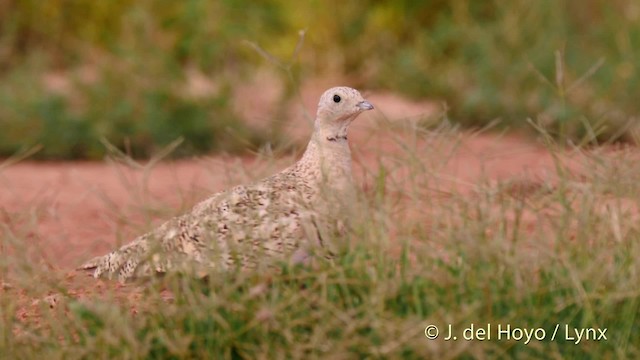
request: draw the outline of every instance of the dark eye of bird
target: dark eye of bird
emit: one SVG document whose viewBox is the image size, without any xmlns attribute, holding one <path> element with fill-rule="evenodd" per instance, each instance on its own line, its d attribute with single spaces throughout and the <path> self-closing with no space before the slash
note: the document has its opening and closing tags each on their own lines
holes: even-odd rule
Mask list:
<svg viewBox="0 0 640 360">
<path fill-rule="evenodd" d="M 335 103 L 339 103 L 341 101 L 341 97 L 340 96 L 336 94 L 336 95 L 333 96 L 333 100 Z"/>
</svg>

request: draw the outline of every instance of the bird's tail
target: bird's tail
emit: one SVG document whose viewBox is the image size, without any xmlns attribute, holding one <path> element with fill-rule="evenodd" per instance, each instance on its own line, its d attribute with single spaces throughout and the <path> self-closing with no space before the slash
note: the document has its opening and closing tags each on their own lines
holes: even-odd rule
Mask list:
<svg viewBox="0 0 640 360">
<path fill-rule="evenodd" d="M 149 256 L 149 250 L 145 238 L 139 238 L 132 242 L 121 247 L 111 253 L 93 258 L 80 266 L 77 270 L 93 270 L 93 276 L 96 278 L 103 276 L 110 278 L 116 275 L 121 282 L 133 276 L 139 264 Z"/>
<path fill-rule="evenodd" d="M 76 268 L 76 270 L 92 270 L 98 267 L 104 256 L 97 256 L 82 264 L 82 265 Z"/>
</svg>

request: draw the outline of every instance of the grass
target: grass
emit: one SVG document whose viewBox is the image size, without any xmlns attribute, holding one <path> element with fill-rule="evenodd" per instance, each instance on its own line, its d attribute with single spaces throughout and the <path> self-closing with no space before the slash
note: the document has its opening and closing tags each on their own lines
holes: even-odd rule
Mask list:
<svg viewBox="0 0 640 360">
<path fill-rule="evenodd" d="M 441 127 L 436 133 L 412 127 L 386 129 L 405 149 L 398 152 L 380 154 L 380 162 L 364 175 L 373 184 L 360 194 L 360 210 L 353 214 L 353 232 L 332 240 L 341 246 L 333 261 L 317 261 L 309 266 L 277 265 L 277 270 L 212 272 L 207 282 L 174 274 L 121 288 L 109 285 L 103 293 L 80 298 L 62 277 L 22 255 L 28 229 L 3 230 L 3 254 L 0 269 L 13 288 L 3 290 L 0 324 L 0 352 L 7 358 L 204 358 L 574 358 L 635 358 L 639 355 L 640 273 L 637 219 L 640 193 L 634 150 L 622 149 L 613 155 L 598 149 L 578 149 L 569 156 L 583 167 L 577 172 L 564 165 L 568 153 L 552 143 L 547 146 L 557 157 L 555 180 L 545 181 L 539 179 L 490 181 L 486 177 L 469 184 L 471 190 L 454 190 L 437 174 L 447 161 L 432 156 L 415 161 L 416 143 L 436 148 L 457 142 L 458 131 Z M 498 325 L 526 329 L 544 329 L 545 340 L 496 339 Z M 606 329 L 606 340 L 567 341 L 564 327 Z M 58 303 L 51 308 L 45 300 L 35 307 L 40 317 L 23 319 L 18 316 L 21 305 L 57 293 Z M 462 341 L 463 329 L 492 325 L 492 340 Z M 425 327 L 432 324 L 440 328 L 440 339 L 430 341 L 424 336 Z M 457 331 L 459 341 L 443 341 L 449 323 Z M 559 328 L 556 340 L 549 340 L 557 324 Z"/>
<path fill-rule="evenodd" d="M 258 44 L 277 58 L 288 58 L 295 48 L 298 31 L 306 30 L 305 44 L 292 61 L 291 71 L 280 73 L 285 89 L 276 105 L 285 108 L 301 78 L 340 78 L 355 88 L 391 90 L 417 99 L 436 99 L 447 103 L 452 121 L 473 127 L 482 127 L 499 119 L 503 127 L 527 129 L 526 118 L 540 120 L 552 135 L 577 141 L 634 141 L 637 136 L 640 43 L 639 8 L 636 0 L 619 0 L 613 4 L 601 0 L 517 1 L 510 2 L 457 0 L 449 1 L 363 1 L 347 5 L 275 0 L 257 3 L 195 0 L 168 5 L 156 0 L 118 0 L 103 6 L 92 1 L 51 1 L 45 6 L 30 0 L 0 4 L 0 156 L 8 156 L 27 146 L 44 145 L 37 157 L 59 159 L 99 159 L 106 155 L 98 140 L 104 138 L 124 149 L 129 144 L 136 144 L 130 154 L 146 158 L 180 134 L 186 139 L 183 155 L 243 149 L 276 141 L 278 133 L 266 134 L 242 127 L 243 119 L 228 106 L 234 89 L 251 78 L 265 62 L 247 42 Z"/>
<path fill-rule="evenodd" d="M 420 144 L 432 147 L 455 145 L 458 132 L 444 126 L 430 132 L 418 127 L 384 129 L 402 151 L 377 154 L 380 162 L 366 171 L 367 186 L 359 195 L 359 211 L 351 215 L 353 231 L 332 240 L 341 245 L 335 259 L 306 266 L 277 265 L 275 270 L 212 272 L 207 282 L 173 274 L 122 288 L 104 282 L 82 297 L 63 275 L 45 266 L 34 253 L 31 232 L 44 215 L 40 209 L 9 215 L 19 221 L 2 223 L 0 250 L 0 357 L 13 358 L 562 358 L 639 358 L 640 252 L 638 223 L 640 191 L 636 149 L 586 148 L 605 139 L 632 139 L 636 136 L 639 40 L 637 3 L 631 0 L 612 3 L 600 1 L 424 2 L 360 2 L 336 7 L 282 0 L 239 6 L 243 3 L 195 1 L 169 6 L 153 1 L 120 1 L 94 7 L 93 2 L 10 2 L 0 6 L 0 42 L 0 155 L 20 154 L 0 165 L 0 173 L 25 156 L 59 159 L 100 158 L 115 146 L 131 157 L 148 157 L 174 147 L 176 137 L 184 136 L 183 155 L 257 146 L 275 137 L 245 128 L 228 103 L 235 86 L 249 77 L 261 59 L 244 40 L 249 40 L 277 58 L 288 58 L 299 29 L 306 29 L 305 45 L 282 73 L 287 86 L 282 103 L 294 94 L 299 79 L 311 76 L 345 76 L 354 86 L 395 90 L 411 97 L 444 99 L 452 122 L 481 127 L 499 118 L 504 126 L 525 128 L 543 138 L 557 162 L 551 179 L 477 179 L 457 189 L 441 173 L 449 157 L 432 157 Z M 497 326 L 544 330 L 544 340 L 497 339 Z M 607 340 L 568 341 L 565 325 L 570 329 L 606 329 Z M 466 341 L 461 338 L 472 324 L 476 329 L 491 324 L 493 339 Z M 438 340 L 426 339 L 426 326 L 435 325 L 441 330 Z M 458 341 L 443 341 L 449 324 L 456 330 Z M 193 93 L 193 78 L 207 85 Z M 572 141 L 580 146 L 569 154 L 564 146 Z M 582 164 L 579 171 L 565 164 L 566 159 Z M 556 340 L 549 339 L 559 324 Z M 158 213 L 175 214 L 173 208 Z"/>
</svg>

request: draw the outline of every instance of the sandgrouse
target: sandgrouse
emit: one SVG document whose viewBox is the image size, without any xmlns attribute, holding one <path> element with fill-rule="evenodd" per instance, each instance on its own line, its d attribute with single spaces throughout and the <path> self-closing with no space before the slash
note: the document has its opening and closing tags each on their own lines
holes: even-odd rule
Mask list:
<svg viewBox="0 0 640 360">
<path fill-rule="evenodd" d="M 284 257 L 288 256 L 295 261 L 303 261 L 308 255 L 304 249 L 309 244 L 323 245 L 323 227 L 329 223 L 328 218 L 337 211 L 332 199 L 345 201 L 352 192 L 351 155 L 347 137 L 347 130 L 350 124 L 360 113 L 374 108 L 357 90 L 347 87 L 335 87 L 328 90 L 321 96 L 316 114 L 313 133 L 303 156 L 299 161 L 279 173 L 247 185 L 241 185 L 215 194 L 195 206 L 189 213 L 173 218 L 152 231 L 137 238 L 130 243 L 106 255 L 97 257 L 82 265 L 81 269 L 92 270 L 95 278 L 106 276 L 110 278 L 116 276 L 122 283 L 133 276 L 142 276 L 165 271 L 181 266 L 227 268 L 234 265 L 253 267 L 261 258 Z"/>
</svg>

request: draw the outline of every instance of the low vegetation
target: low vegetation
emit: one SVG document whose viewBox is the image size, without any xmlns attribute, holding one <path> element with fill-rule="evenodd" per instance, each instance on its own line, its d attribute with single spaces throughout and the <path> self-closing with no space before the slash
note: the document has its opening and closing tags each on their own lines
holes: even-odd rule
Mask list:
<svg viewBox="0 0 640 360">
<path fill-rule="evenodd" d="M 212 272 L 206 281 L 172 274 L 122 288 L 108 282 L 97 287 L 102 293 L 80 295 L 67 284 L 69 280 L 23 255 L 1 257 L 2 277 L 12 284 L 3 290 L 0 345 L 3 355 L 13 358 L 51 357 L 56 358 L 108 357 L 113 358 L 310 358 L 390 357 L 395 358 L 556 358 L 636 358 L 640 353 L 637 339 L 640 297 L 638 226 L 639 175 L 633 153 L 624 149 L 613 154 L 576 151 L 570 155 L 583 169 L 570 171 L 562 160 L 567 155 L 548 145 L 557 156 L 556 173 L 548 180 L 478 181 L 470 185 L 471 190 L 453 190 L 436 175 L 442 159 L 416 161 L 410 138 L 436 146 L 440 142 L 455 142 L 455 131 L 425 132 L 414 128 L 409 134 L 397 135 L 406 150 L 398 155 L 381 154 L 380 165 L 366 176 L 372 180 L 360 197 L 362 208 L 353 219 L 353 231 L 333 240 L 340 248 L 335 259 L 296 267 L 285 264 L 245 271 Z M 4 230 L 2 247 L 10 253 L 25 254 L 23 232 Z M 428 325 L 439 326 L 439 339 L 428 340 L 424 332 Z M 450 324 L 459 340 L 444 341 Z M 476 329 L 485 327 L 492 338 L 483 341 Z M 587 329 L 580 339 L 574 329 Z"/>
<path fill-rule="evenodd" d="M 476 180 L 463 190 L 443 184 L 437 172 L 446 160 L 416 157 L 416 143 L 456 142 L 456 131 L 445 125 L 426 132 L 426 126 L 386 130 L 389 137 L 395 137 L 403 152 L 377 154 L 380 161 L 365 177 L 370 181 L 359 197 L 362 210 L 352 215 L 352 232 L 332 240 L 341 247 L 334 259 L 299 267 L 279 262 L 266 269 L 211 272 L 205 280 L 173 274 L 120 287 L 107 280 L 81 296 L 65 275 L 53 270 L 30 252 L 30 231 L 43 215 L 36 211 L 16 215 L 20 225 L 0 224 L 0 358 L 17 358 L 630 358 L 640 358 L 640 229 L 640 175 L 636 149 L 584 147 L 610 140 L 636 141 L 639 106 L 636 93 L 640 86 L 640 4 L 634 0 L 534 1 L 365 1 L 337 4 L 275 0 L 261 2 L 196 0 L 170 3 L 153 0 L 81 1 L 1 1 L 0 5 L 0 158 L 20 154 L 0 165 L 0 173 L 23 157 L 50 159 L 102 159 L 108 151 L 122 157 L 148 157 L 185 142 L 172 153 L 177 156 L 255 148 L 278 139 L 279 133 L 249 128 L 230 104 L 235 90 L 264 65 L 279 72 L 285 89 L 277 106 L 285 107 L 303 79 L 325 76 L 343 78 L 356 88 L 391 90 L 413 98 L 441 100 L 447 104 L 446 121 L 431 120 L 429 124 L 456 123 L 477 127 L 495 123 L 528 131 L 544 140 L 557 163 L 549 179 Z M 438 327 L 438 339 L 428 339 L 430 324 Z M 450 324 L 458 340 L 445 341 Z M 580 165 L 578 170 L 562 161 L 568 157 Z"/>
<path fill-rule="evenodd" d="M 25 147 L 41 144 L 40 158 L 101 158 L 105 153 L 99 139 L 105 138 L 137 157 L 145 157 L 182 135 L 186 139 L 182 155 L 220 150 L 233 151 L 277 140 L 277 130 L 270 134 L 244 127 L 242 120 L 229 105 L 232 90 L 252 77 L 258 67 L 271 66 L 249 43 L 257 44 L 276 58 L 285 59 L 286 71 L 279 72 L 286 86 L 280 106 L 291 96 L 299 79 L 330 76 L 361 88 L 390 90 L 414 97 L 446 101 L 452 121 L 478 127 L 498 120 L 504 126 L 522 128 L 528 117 L 541 122 L 556 136 L 582 142 L 609 140 L 633 140 L 637 131 L 640 45 L 640 5 L 634 0 L 537 1 L 479 2 L 466 0 L 370 2 L 334 5 L 278 0 L 255 3 L 196 0 L 172 4 L 151 0 L 118 0 L 99 5 L 92 1 L 50 1 L 45 5 L 31 0 L 3 2 L 0 6 L 0 146 L 0 155 L 8 156 Z M 292 59 L 300 29 L 307 31 L 303 46 Z"/>
</svg>

